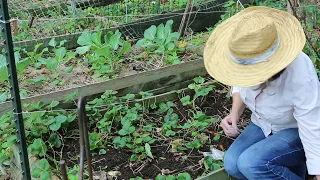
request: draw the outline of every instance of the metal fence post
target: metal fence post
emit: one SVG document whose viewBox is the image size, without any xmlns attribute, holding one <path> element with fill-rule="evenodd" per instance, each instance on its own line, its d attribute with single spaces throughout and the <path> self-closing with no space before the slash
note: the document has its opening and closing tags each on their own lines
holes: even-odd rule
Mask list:
<svg viewBox="0 0 320 180">
<path fill-rule="evenodd" d="M 18 81 L 16 67 L 14 53 L 12 37 L 10 22 L 11 22 L 8 10 L 7 0 L 1 0 L 0 8 L 1 14 L 0 18 L 0 22 L 2 26 L 3 39 L 4 39 L 3 43 L 4 43 L 6 51 L 5 55 L 6 55 L 7 62 L 8 78 L 10 83 L 11 101 L 12 99 L 14 117 L 14 121 L 16 125 L 17 142 L 19 147 L 19 152 L 21 164 L 23 180 L 31 180 L 30 167 L 28 157 L 27 147 L 23 119 L 21 102 L 20 98 Z"/>
</svg>

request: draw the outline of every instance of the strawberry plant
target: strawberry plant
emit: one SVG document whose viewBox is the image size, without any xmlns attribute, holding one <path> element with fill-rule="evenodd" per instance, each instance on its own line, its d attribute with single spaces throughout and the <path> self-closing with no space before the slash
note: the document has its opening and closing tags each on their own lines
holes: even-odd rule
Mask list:
<svg viewBox="0 0 320 180">
<path fill-rule="evenodd" d="M 40 178 L 40 180 L 46 180 L 50 179 L 50 175 L 49 168 L 50 166 L 47 160 L 45 159 L 41 159 L 39 162 L 39 167 L 37 167 L 34 169 L 33 169 L 32 173 L 32 177 L 35 178 Z"/>
</svg>

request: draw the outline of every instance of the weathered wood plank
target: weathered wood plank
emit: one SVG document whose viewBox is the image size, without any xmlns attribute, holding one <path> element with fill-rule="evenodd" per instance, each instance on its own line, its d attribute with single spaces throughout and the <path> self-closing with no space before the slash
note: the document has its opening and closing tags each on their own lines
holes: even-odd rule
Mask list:
<svg viewBox="0 0 320 180">
<path fill-rule="evenodd" d="M 130 37 L 135 39 L 143 37 L 143 32 L 152 25 L 158 25 L 162 23 L 166 23 L 168 20 L 172 19 L 174 23 L 172 24 L 173 31 L 178 31 L 180 23 L 184 13 L 184 9 L 179 10 L 155 16 L 150 18 L 146 18 L 117 26 L 111 28 L 98 30 L 104 35 L 109 31 L 114 31 L 119 30 L 124 37 Z M 192 20 L 189 25 L 189 27 L 193 32 L 197 32 L 206 30 L 206 28 L 210 27 L 217 23 L 220 19 L 224 9 L 220 5 L 228 0 L 216 0 L 209 2 L 196 6 L 194 6 L 191 12 L 190 19 Z M 49 41 L 54 38 L 58 41 L 66 40 L 69 41 L 64 44 L 67 49 L 73 49 L 78 47 L 77 40 L 81 33 L 80 31 L 79 33 L 75 33 L 66 35 L 55 36 L 42 39 L 32 40 L 26 41 L 14 42 L 14 46 L 26 49 L 28 51 L 32 51 L 37 43 L 43 43 L 43 46 L 39 48 L 39 52 L 43 48 L 48 46 Z M 0 44 L 0 49 L 4 48 L 3 44 Z M 93 30 L 92 32 L 97 32 Z"/>
<path fill-rule="evenodd" d="M 64 100 L 66 96 L 78 90 L 78 95 L 76 98 L 83 96 L 88 96 L 105 92 L 105 90 L 117 90 L 121 92 L 123 91 L 135 93 L 148 90 L 155 89 L 166 86 L 175 84 L 179 82 L 185 81 L 193 77 L 198 76 L 203 76 L 207 74 L 202 59 L 176 65 L 172 65 L 154 70 L 144 72 L 128 76 L 118 78 L 88 85 L 72 88 L 61 91 L 40 95 L 35 96 L 24 99 L 22 99 L 22 103 L 28 103 L 41 101 L 47 104 L 52 102 L 53 100 L 60 101 Z M 12 107 L 11 102 L 5 102 L 0 104 L 0 115 L 11 110 Z"/>
</svg>

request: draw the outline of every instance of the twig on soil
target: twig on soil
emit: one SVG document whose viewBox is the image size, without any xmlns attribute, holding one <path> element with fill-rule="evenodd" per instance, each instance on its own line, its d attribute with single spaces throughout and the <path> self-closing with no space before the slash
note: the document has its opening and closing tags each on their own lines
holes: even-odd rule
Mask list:
<svg viewBox="0 0 320 180">
<path fill-rule="evenodd" d="M 153 164 L 153 166 L 157 168 L 158 170 L 162 172 L 162 171 L 157 165 Z"/>
<path fill-rule="evenodd" d="M 183 118 L 181 121 L 187 120 L 187 119 L 181 112 L 177 106 L 175 106 L 176 109 Z"/>
<path fill-rule="evenodd" d="M 189 170 L 196 171 L 194 170 L 195 168 L 196 167 L 200 166 L 200 167 L 196 169 L 201 169 L 202 168 L 201 165 L 197 165 L 199 164 L 193 166 L 189 166 L 183 169 L 176 173 L 174 174 L 177 174 L 185 172 Z"/>
<path fill-rule="evenodd" d="M 96 163 L 98 163 L 102 161 L 106 161 L 106 159 L 104 158 L 102 158 L 96 161 L 92 162 L 92 165 Z"/>
<path fill-rule="evenodd" d="M 139 173 L 147 164 L 147 163 L 145 160 L 142 165 L 135 170 L 134 171 L 135 173 L 133 174 Z"/>
</svg>

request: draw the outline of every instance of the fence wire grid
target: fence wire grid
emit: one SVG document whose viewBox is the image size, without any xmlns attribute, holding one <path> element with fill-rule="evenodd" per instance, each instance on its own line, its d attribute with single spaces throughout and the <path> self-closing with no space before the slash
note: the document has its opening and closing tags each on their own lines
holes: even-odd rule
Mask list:
<svg viewBox="0 0 320 180">
<path fill-rule="evenodd" d="M 186 7 L 188 0 L 107 0 L 109 1 L 101 0 L 13 0 L 8 3 L 10 16 L 13 20 L 12 26 L 13 32 L 13 40 L 16 41 L 39 40 L 45 38 L 81 32 L 86 29 L 92 30 L 109 28 L 140 19 L 151 17 L 158 14 L 166 14 Z M 205 0 L 192 0 L 192 5 L 195 6 L 205 2 Z"/>
</svg>

